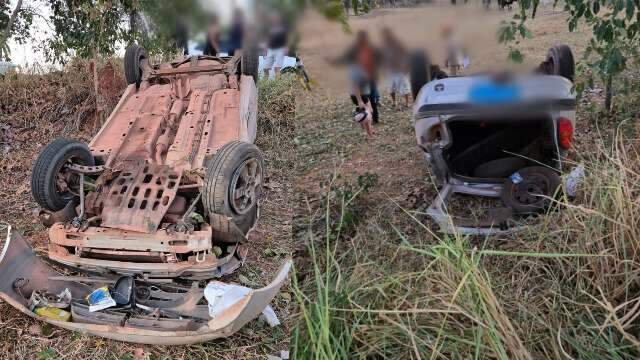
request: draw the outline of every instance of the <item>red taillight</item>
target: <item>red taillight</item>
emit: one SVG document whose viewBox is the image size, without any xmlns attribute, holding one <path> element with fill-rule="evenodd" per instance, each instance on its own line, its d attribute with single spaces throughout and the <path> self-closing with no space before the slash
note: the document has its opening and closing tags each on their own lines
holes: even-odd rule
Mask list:
<svg viewBox="0 0 640 360">
<path fill-rule="evenodd" d="M 558 140 L 559 146 L 566 150 L 571 148 L 571 144 L 573 139 L 573 126 L 570 120 L 565 118 L 560 117 L 558 123 Z"/>
</svg>

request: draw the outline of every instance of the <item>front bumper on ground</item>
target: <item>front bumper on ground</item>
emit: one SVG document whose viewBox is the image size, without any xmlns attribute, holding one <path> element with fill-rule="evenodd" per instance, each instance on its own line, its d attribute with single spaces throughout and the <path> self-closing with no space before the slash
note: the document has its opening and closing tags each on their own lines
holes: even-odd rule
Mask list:
<svg viewBox="0 0 640 360">
<path fill-rule="evenodd" d="M 77 322 L 62 322 L 38 316 L 27 308 L 29 295 L 35 290 L 45 290 L 51 293 L 58 293 L 68 288 L 74 299 L 83 299 L 92 289 L 76 281 L 63 279 L 54 269 L 39 258 L 19 234 L 9 228 L 6 238 L 2 251 L 0 255 L 0 298 L 20 311 L 29 316 L 63 328 L 81 333 L 122 341 L 145 344 L 171 345 L 199 343 L 232 335 L 247 323 L 258 316 L 275 296 L 285 281 L 292 264 L 290 259 L 284 263 L 274 280 L 265 287 L 251 291 L 214 318 L 194 329 L 185 331 L 165 330 L 158 321 L 148 321 L 141 325 L 128 320 L 123 324 L 110 324 L 102 325 Z"/>
<path fill-rule="evenodd" d="M 193 280 L 203 280 L 222 276 L 233 272 L 242 264 L 243 254 L 236 244 L 227 247 L 227 255 L 219 258 L 211 252 L 212 247 L 211 230 L 206 224 L 202 230 L 191 233 L 177 233 L 169 234 L 163 229 L 151 234 L 99 227 L 90 227 L 83 231 L 66 228 L 63 223 L 56 223 L 49 229 L 49 258 L 66 266 L 93 273 L 117 273 L 127 275 L 139 275 L 148 279 L 181 277 Z M 178 256 L 188 254 L 188 260 L 178 261 Z"/>
</svg>

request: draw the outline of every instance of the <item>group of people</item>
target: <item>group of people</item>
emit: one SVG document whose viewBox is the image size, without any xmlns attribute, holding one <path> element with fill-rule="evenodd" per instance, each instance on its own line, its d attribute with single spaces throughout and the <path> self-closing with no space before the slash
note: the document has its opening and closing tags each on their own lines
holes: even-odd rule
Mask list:
<svg viewBox="0 0 640 360">
<path fill-rule="evenodd" d="M 379 116 L 380 94 L 378 84 L 379 76 L 384 75 L 393 108 L 409 107 L 412 101 L 411 96 L 411 87 L 409 77 L 409 53 L 405 46 L 396 36 L 390 28 L 383 28 L 381 32 L 382 43 L 380 47 L 374 45 L 365 31 L 358 31 L 353 44 L 345 53 L 334 62 L 348 65 L 351 99 L 356 107 L 353 120 L 362 126 L 369 138 L 375 135 L 374 125 L 379 123 Z M 459 75 L 465 64 L 465 57 L 461 46 L 452 29 L 446 26 L 441 30 L 446 49 L 447 56 L 445 63 L 451 75 Z"/>
<path fill-rule="evenodd" d="M 234 56 L 235 52 L 242 49 L 245 33 L 245 27 L 244 14 L 240 9 L 236 9 L 233 14 L 233 18 L 228 30 L 226 33 L 222 32 L 216 17 L 211 18 L 207 29 L 205 46 L 203 53 L 205 55 L 216 56 L 225 51 L 229 56 Z M 280 74 L 284 59 L 290 47 L 290 39 L 288 26 L 280 14 L 274 12 L 270 17 L 267 27 L 263 33 L 267 50 L 264 59 L 264 66 L 263 70 L 265 78 L 270 77 L 270 71 L 273 70 L 276 77 Z M 226 42 L 221 41 L 222 34 L 226 34 Z"/>
<path fill-rule="evenodd" d="M 349 77 L 351 99 L 355 106 L 354 120 L 361 125 L 370 138 L 375 134 L 373 125 L 379 123 L 379 114 L 380 94 L 378 84 L 380 75 L 384 74 L 388 84 L 388 88 L 394 108 L 398 108 L 400 98 L 404 98 L 404 106 L 408 107 L 410 103 L 410 88 L 408 76 L 408 57 L 405 47 L 389 28 L 384 28 L 381 33 L 383 42 L 382 46 L 378 47 L 374 45 L 365 31 L 358 31 L 353 45 L 340 57 L 333 62 L 347 64 Z"/>
</svg>

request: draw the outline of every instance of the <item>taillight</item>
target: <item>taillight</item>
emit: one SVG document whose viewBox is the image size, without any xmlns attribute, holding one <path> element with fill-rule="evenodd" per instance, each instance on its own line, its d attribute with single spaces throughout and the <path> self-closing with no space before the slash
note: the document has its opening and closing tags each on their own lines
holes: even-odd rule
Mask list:
<svg viewBox="0 0 640 360">
<path fill-rule="evenodd" d="M 559 146 L 566 150 L 570 149 L 573 138 L 573 126 L 570 120 L 565 118 L 561 117 L 558 122 L 558 140 Z"/>
</svg>

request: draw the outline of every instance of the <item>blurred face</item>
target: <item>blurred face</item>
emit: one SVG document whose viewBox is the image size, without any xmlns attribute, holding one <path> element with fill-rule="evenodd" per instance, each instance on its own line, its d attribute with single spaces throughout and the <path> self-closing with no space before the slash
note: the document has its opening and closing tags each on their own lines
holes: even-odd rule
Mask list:
<svg viewBox="0 0 640 360">
<path fill-rule="evenodd" d="M 274 25 L 279 25 L 281 23 L 281 19 L 279 15 L 275 14 L 271 16 L 271 24 Z"/>
<path fill-rule="evenodd" d="M 357 36 L 357 40 L 356 41 L 359 46 L 365 46 L 369 43 L 367 34 L 363 32 L 359 32 Z"/>
</svg>

